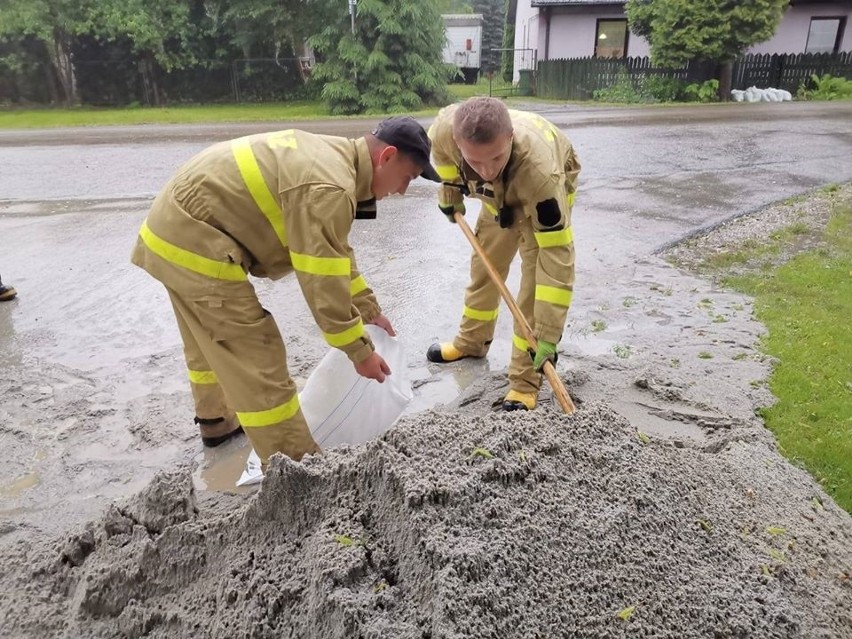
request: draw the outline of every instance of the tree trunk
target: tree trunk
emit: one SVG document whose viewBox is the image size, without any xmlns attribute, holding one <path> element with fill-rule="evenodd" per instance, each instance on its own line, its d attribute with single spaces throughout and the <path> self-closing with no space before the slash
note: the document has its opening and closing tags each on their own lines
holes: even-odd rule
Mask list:
<svg viewBox="0 0 852 639">
<path fill-rule="evenodd" d="M 77 90 L 75 71 L 71 57 L 70 44 L 68 36 L 65 32 L 55 28 L 52 42 L 47 46 L 50 59 L 64 94 L 64 101 L 66 106 L 76 106 L 80 102 Z"/>
<path fill-rule="evenodd" d="M 732 61 L 728 61 L 720 63 L 718 68 L 719 90 L 719 97 L 720 101 L 725 102 L 730 101 L 732 82 L 732 71 L 733 65 Z"/>
</svg>

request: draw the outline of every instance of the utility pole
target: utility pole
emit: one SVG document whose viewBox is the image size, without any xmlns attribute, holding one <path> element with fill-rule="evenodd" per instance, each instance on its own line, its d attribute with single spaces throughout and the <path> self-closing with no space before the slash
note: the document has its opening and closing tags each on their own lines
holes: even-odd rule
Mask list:
<svg viewBox="0 0 852 639">
<path fill-rule="evenodd" d="M 348 4 L 351 21 L 351 30 L 353 37 L 353 41 L 355 38 L 355 13 L 357 2 L 357 0 L 348 0 Z M 356 70 L 353 75 L 356 83 L 358 78 Z"/>
</svg>

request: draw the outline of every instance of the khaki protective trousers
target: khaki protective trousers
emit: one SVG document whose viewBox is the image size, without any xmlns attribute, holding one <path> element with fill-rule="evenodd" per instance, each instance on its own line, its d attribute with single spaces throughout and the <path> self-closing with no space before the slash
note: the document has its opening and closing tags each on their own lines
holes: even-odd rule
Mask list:
<svg viewBox="0 0 852 639">
<path fill-rule="evenodd" d="M 500 227 L 496 217 L 483 206 L 476 224 L 475 233 L 491 263 L 505 282 L 515 255 L 520 251 L 521 257 L 521 277 L 520 288 L 516 301 L 531 329 L 535 329 L 534 314 L 536 271 L 538 252 L 531 221 L 526 217 L 515 222 L 510 228 L 504 229 Z M 454 341 L 454 346 L 464 353 L 478 357 L 486 355 L 495 330 L 500 298 L 499 289 L 492 281 L 482 260 L 474 250 L 471 262 L 471 280 L 466 290 L 463 314 L 459 332 Z M 532 361 L 527 351 L 528 344 L 518 323 L 514 321 L 513 347 L 509 370 L 510 389 L 524 393 L 537 392 L 541 385 L 541 375 L 533 369 Z"/>
<path fill-rule="evenodd" d="M 282 452 L 298 462 L 305 454 L 322 452 L 311 435 L 299 405 L 296 387 L 288 372 L 284 342 L 272 315 L 262 307 L 253 292 L 245 297 L 186 299 L 172 289 L 167 289 L 174 309 L 183 342 L 197 417 L 207 419 L 236 416 L 265 467 L 271 454 Z"/>
</svg>

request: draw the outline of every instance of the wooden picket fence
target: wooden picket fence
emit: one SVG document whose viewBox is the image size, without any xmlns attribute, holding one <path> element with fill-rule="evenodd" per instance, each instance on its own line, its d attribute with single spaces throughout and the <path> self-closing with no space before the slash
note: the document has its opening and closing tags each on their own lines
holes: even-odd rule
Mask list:
<svg viewBox="0 0 852 639">
<path fill-rule="evenodd" d="M 660 68 L 652 65 L 649 57 L 634 57 L 616 60 L 596 58 L 558 59 L 538 62 L 535 83 L 536 95 L 543 98 L 581 100 L 591 99 L 596 90 L 609 88 L 628 79 L 638 90 L 651 76 L 663 77 L 690 83 L 700 83 L 716 77 L 716 64 L 701 62 L 693 62 L 679 69 Z M 810 80 L 812 74 L 825 74 L 852 79 L 852 51 L 836 54 L 751 54 L 740 58 L 734 62 L 732 73 L 732 89 L 744 89 L 751 87 L 785 89 L 795 94 L 801 85 Z"/>
</svg>

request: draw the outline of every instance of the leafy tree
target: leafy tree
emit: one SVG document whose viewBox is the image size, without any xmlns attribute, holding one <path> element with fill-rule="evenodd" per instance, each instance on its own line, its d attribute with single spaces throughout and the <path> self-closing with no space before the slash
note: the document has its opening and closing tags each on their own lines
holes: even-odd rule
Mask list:
<svg viewBox="0 0 852 639">
<path fill-rule="evenodd" d="M 447 102 L 446 84 L 450 71 L 442 60 L 442 49 L 445 37 L 443 23 L 434 3 L 421 0 L 358 0 L 354 34 L 352 32 L 348 13 L 341 12 L 339 19 L 308 40 L 317 52 L 319 60 L 312 77 L 323 84 L 322 96 L 333 114 L 345 114 L 389 112 L 403 112 L 420 108 L 424 104 L 442 104 Z"/>
<path fill-rule="evenodd" d="M 440 15 L 449 14 L 464 14 L 475 13 L 470 1 L 468 0 L 433 0 Z"/>
<path fill-rule="evenodd" d="M 277 59 L 281 56 L 287 57 L 300 55 L 308 37 L 317 33 L 339 15 L 341 8 L 347 7 L 346 0 L 209 0 L 207 6 L 212 18 L 231 34 L 233 43 L 241 49 L 245 58 L 269 55 Z"/>
<path fill-rule="evenodd" d="M 157 107 L 163 102 L 157 79 L 157 67 L 161 68 L 168 72 L 197 64 L 199 59 L 197 54 L 199 41 L 204 34 L 205 14 L 200 0 L 100 0 L 91 14 L 93 24 L 100 34 L 111 40 L 126 39 L 130 41 L 132 52 L 138 56 L 145 80 L 149 84 L 154 103 Z"/>
<path fill-rule="evenodd" d="M 749 47 L 772 37 L 790 0 L 751 0 L 747 2 L 735 2 L 731 0 L 628 0 L 625 8 L 632 33 L 648 38 L 651 46 L 651 57 L 656 65 L 678 67 L 694 60 L 712 61 L 719 65 L 719 94 L 722 99 L 730 99 L 732 62 Z"/>
<path fill-rule="evenodd" d="M 91 0 L 4 0 L 0 5 L 0 35 L 19 37 L 31 36 L 41 43 L 50 61 L 55 78 L 62 91 L 61 100 L 67 105 L 79 104 L 79 99 L 71 51 L 74 36 L 88 31 L 89 27 L 88 10 Z"/>
<path fill-rule="evenodd" d="M 500 62 L 499 53 L 491 54 L 492 49 L 502 49 L 505 17 L 504 0 L 472 0 L 474 13 L 483 14 L 483 25 L 481 49 L 481 58 L 483 67 L 490 71 L 494 71 Z"/>
</svg>

